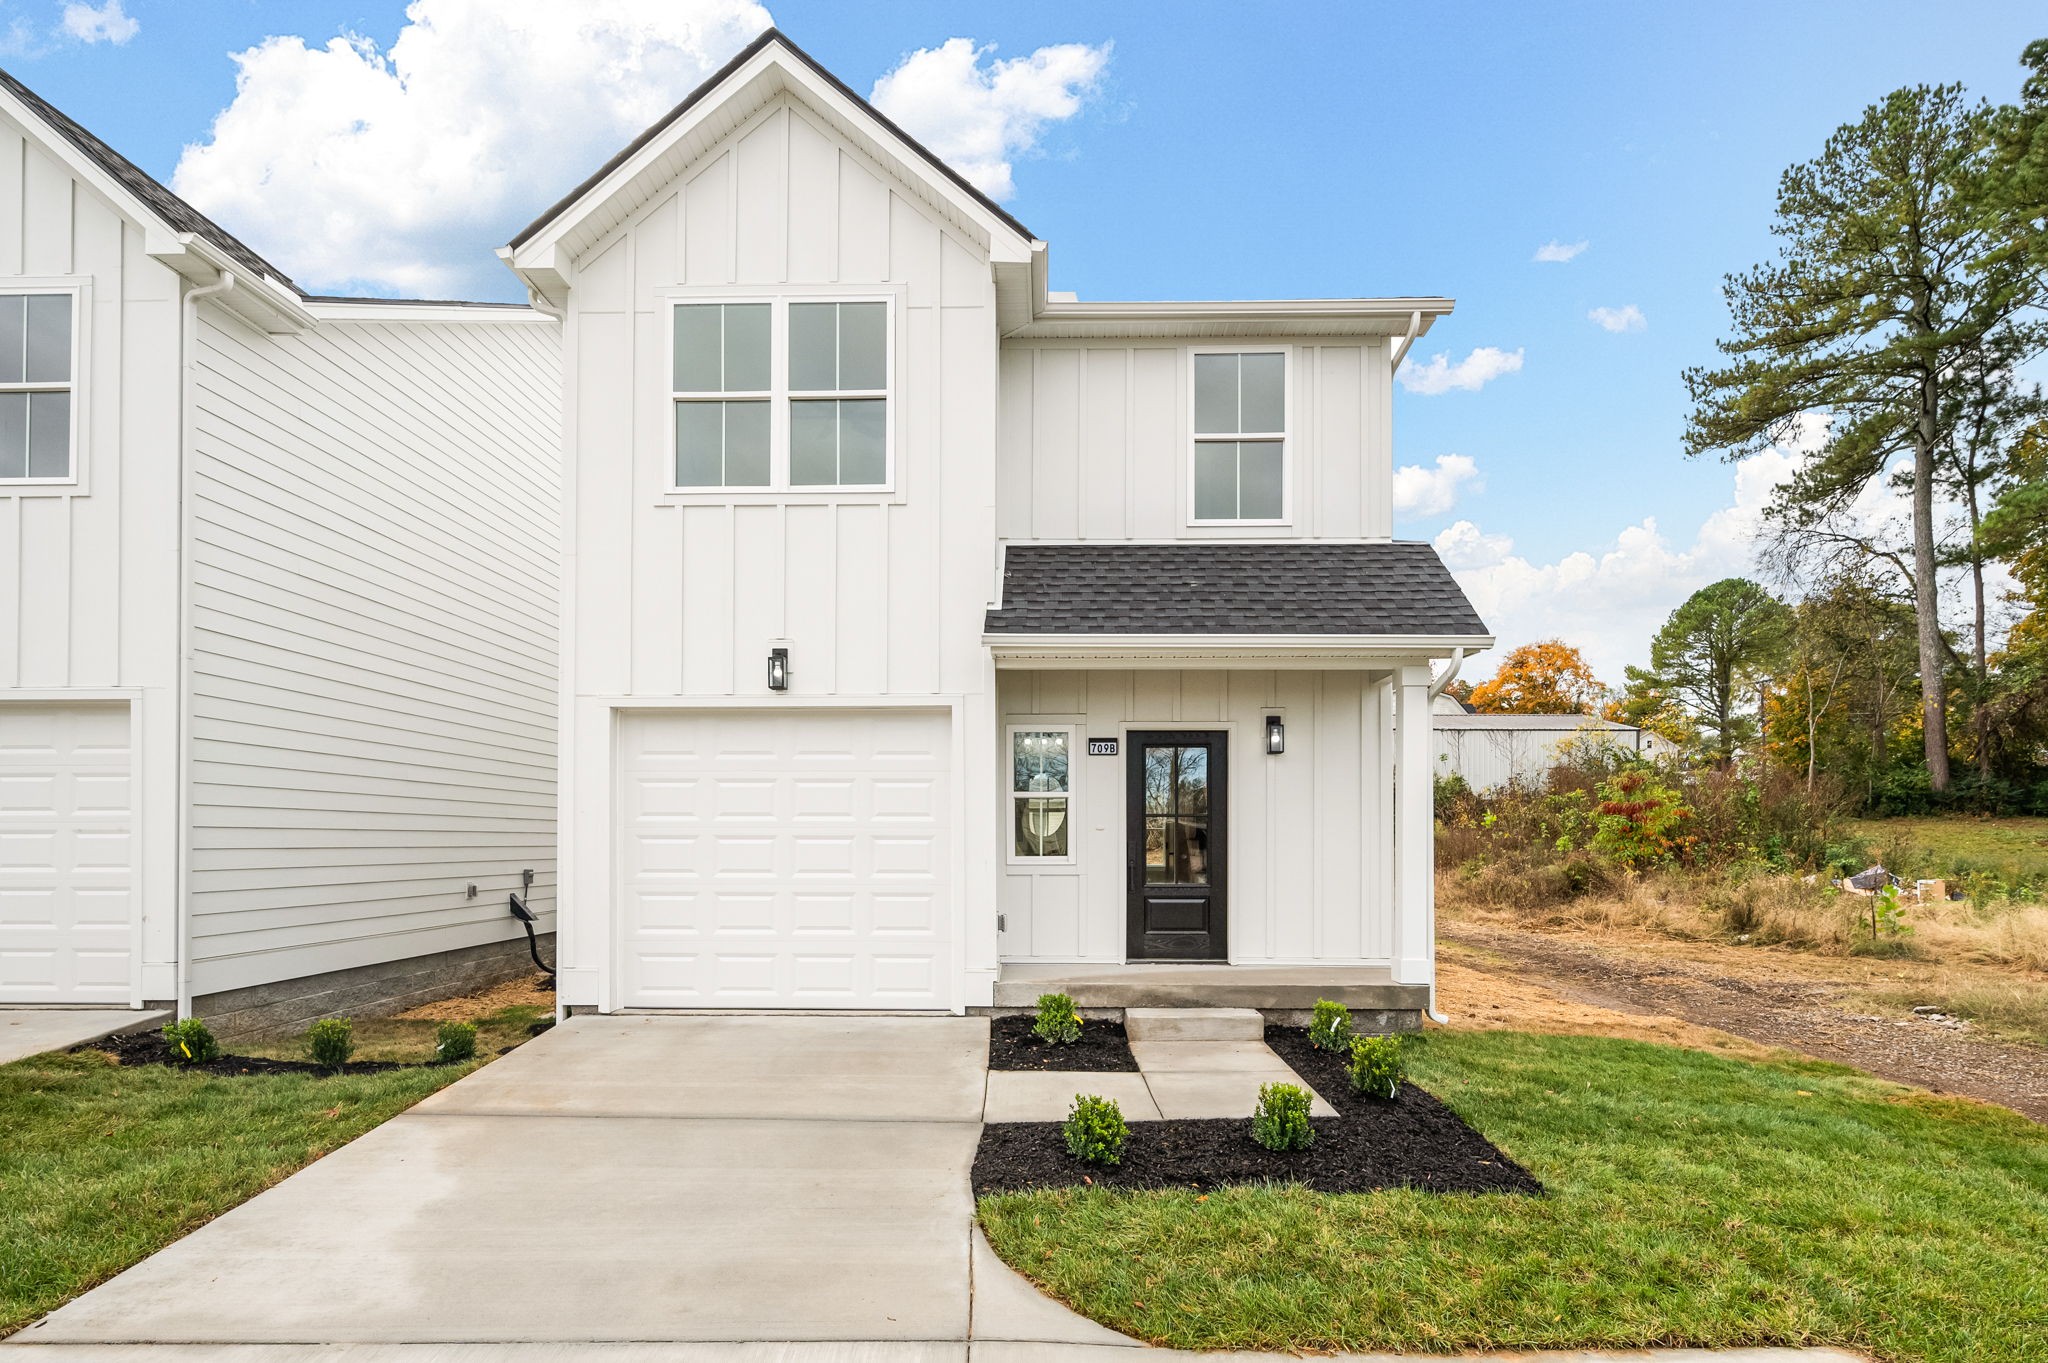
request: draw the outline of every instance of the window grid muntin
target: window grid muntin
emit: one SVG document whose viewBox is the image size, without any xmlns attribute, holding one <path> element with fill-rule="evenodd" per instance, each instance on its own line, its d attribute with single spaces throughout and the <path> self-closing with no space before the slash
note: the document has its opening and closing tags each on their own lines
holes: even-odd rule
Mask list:
<svg viewBox="0 0 2048 1363">
<path fill-rule="evenodd" d="M 1286 348 L 1260 349 L 1198 350 L 1191 352 L 1189 403 L 1193 450 L 1189 468 L 1188 517 L 1192 524 L 1287 524 L 1292 484 L 1287 426 L 1290 395 L 1288 382 L 1289 352 Z M 1275 410 L 1280 419 L 1279 429 L 1245 429 L 1245 359 L 1256 356 L 1273 357 L 1278 363 L 1278 389 Z M 1204 405 L 1201 388 L 1204 360 L 1232 360 L 1234 430 L 1201 430 Z M 1277 466 L 1277 492 L 1271 514 L 1245 515 L 1245 445 L 1272 445 Z M 1203 446 L 1215 447 L 1232 444 L 1230 502 L 1231 515 L 1204 514 L 1205 497 L 1202 490 Z"/>
<path fill-rule="evenodd" d="M 31 287 L 0 292 L 0 485 L 76 483 L 77 409 L 76 397 L 80 319 L 76 290 Z M 60 428 L 53 447 L 46 443 L 42 455 L 46 463 L 53 454 L 61 458 L 62 468 L 36 468 L 38 431 L 54 421 Z M 62 336 L 38 345 L 34 327 L 37 311 L 62 320 Z M 19 408 L 19 466 L 15 462 L 7 434 Z M 5 314 L 19 310 L 19 332 L 10 340 L 5 334 L 14 324 Z M 61 368 L 61 376 L 48 371 Z"/>
</svg>

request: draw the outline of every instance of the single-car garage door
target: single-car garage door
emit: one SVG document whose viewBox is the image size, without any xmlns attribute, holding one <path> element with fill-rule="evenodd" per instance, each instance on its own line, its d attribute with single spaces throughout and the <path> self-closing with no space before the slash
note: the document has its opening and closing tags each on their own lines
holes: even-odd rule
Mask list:
<svg viewBox="0 0 2048 1363">
<path fill-rule="evenodd" d="M 0 1003 L 132 1003 L 133 831 L 129 710 L 119 703 L 61 705 L 0 703 Z"/>
<path fill-rule="evenodd" d="M 713 711 L 630 713 L 620 721 L 620 1003 L 621 1007 L 943 1009 L 952 1005 L 950 870 L 951 720 L 946 712 L 909 710 Z"/>
</svg>

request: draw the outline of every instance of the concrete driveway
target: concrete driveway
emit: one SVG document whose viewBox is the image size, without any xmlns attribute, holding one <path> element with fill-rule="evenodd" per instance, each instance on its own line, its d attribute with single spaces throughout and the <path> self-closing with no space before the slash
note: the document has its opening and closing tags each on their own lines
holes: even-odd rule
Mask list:
<svg viewBox="0 0 2048 1363">
<path fill-rule="evenodd" d="M 575 1019 L 438 1094 L 0 1344 L 8 1363 L 200 1363 L 712 1363 L 1033 1363 L 1128 1355 L 1137 1345 L 1046 1300 L 984 1247 L 974 1229 L 968 1179 L 984 1108 L 988 1027 L 980 1018 L 614 1017 Z M 1779 1351 L 1738 1351 L 1721 1359 L 1775 1357 Z"/>
<path fill-rule="evenodd" d="M 173 1016 L 168 1010 L 73 1008 L 28 1008 L 0 1007 L 0 1065 L 49 1051 L 67 1049 L 119 1033 L 161 1026 Z"/>
</svg>

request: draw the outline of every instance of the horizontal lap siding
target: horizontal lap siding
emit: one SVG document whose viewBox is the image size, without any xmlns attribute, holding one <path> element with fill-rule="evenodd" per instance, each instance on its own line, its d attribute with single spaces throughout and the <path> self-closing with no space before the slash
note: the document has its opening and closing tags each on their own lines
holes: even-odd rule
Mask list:
<svg viewBox="0 0 2048 1363">
<path fill-rule="evenodd" d="M 263 337 L 207 310 L 198 336 L 194 407 L 191 930 L 194 992 L 208 993 L 507 939 L 519 932 L 505 905 L 526 866 L 539 874 L 531 901 L 551 927 L 554 867 L 559 351 L 555 328 L 534 324 L 327 323 L 301 336 Z"/>
<path fill-rule="evenodd" d="M 1002 724 L 1073 723 L 1079 739 L 1120 736 L 1127 728 L 1226 727 L 1230 735 L 1228 952 L 1233 963 L 1328 961 L 1386 965 L 1392 957 L 1392 894 L 1387 687 L 1370 673 L 1335 671 L 1008 671 L 998 675 Z M 1039 868 L 1007 863 L 1000 880 L 1003 960 L 1122 962 L 1125 958 L 1127 744 L 1117 758 L 1075 755 L 1075 865 Z M 1264 718 L 1280 714 L 1286 725 L 1286 752 L 1275 758 L 1263 752 Z M 1004 823 L 1002 853 L 1007 860 L 1009 829 Z"/>
</svg>

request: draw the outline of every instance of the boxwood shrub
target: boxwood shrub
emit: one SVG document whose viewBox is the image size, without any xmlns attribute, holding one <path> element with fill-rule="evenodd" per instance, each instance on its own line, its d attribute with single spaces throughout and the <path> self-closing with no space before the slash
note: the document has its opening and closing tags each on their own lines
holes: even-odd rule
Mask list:
<svg viewBox="0 0 2048 1363">
<path fill-rule="evenodd" d="M 1083 1162 L 1107 1165 L 1119 1165 L 1128 1136 L 1128 1128 L 1117 1101 L 1096 1096 L 1077 1094 L 1062 1130 L 1069 1153 Z"/>
</svg>

